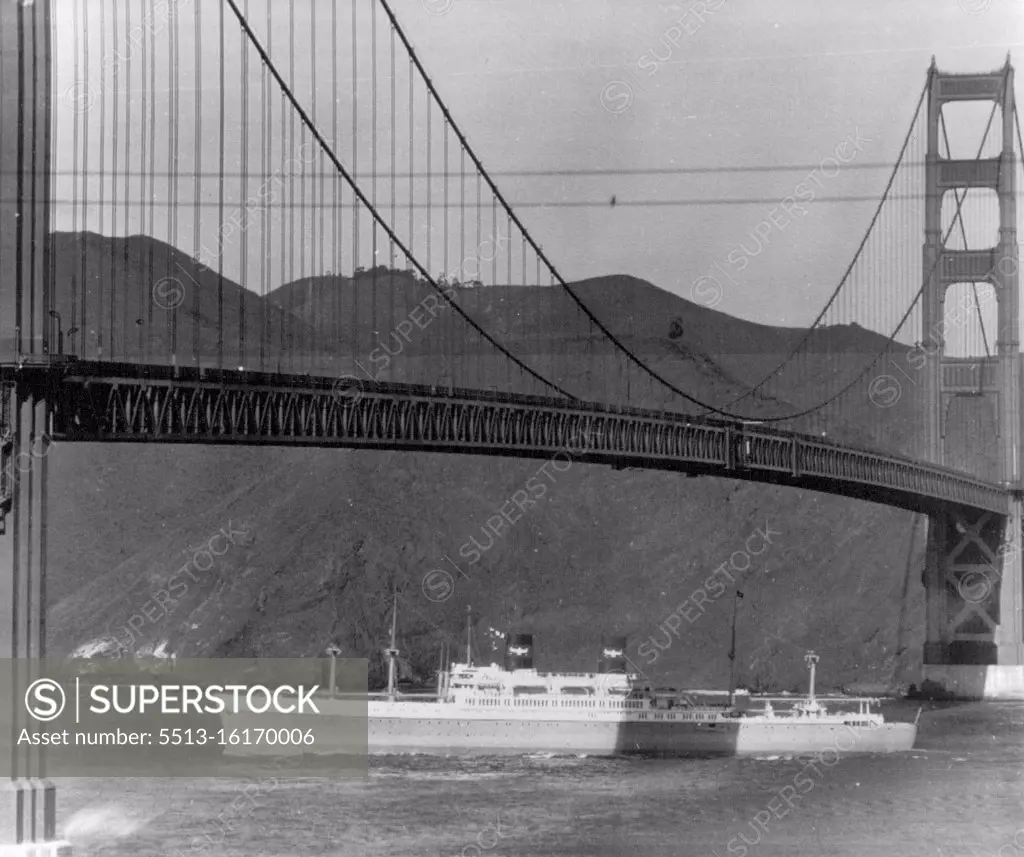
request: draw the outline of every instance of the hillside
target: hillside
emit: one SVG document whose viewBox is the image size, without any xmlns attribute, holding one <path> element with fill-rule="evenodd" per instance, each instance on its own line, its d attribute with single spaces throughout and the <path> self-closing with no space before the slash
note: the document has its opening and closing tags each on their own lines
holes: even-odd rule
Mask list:
<svg viewBox="0 0 1024 857">
<path fill-rule="evenodd" d="M 314 655 L 334 641 L 349 655 L 376 657 L 386 640 L 390 591 L 397 586 L 402 595 L 400 647 L 420 675 L 430 673 L 442 639 L 460 640 L 468 604 L 482 633 L 492 626 L 535 632 L 541 668 L 593 668 L 601 632 L 628 634 L 634 663 L 658 682 L 725 684 L 732 587 L 671 638 L 658 626 L 761 526 L 779 533 L 737 584 L 742 588 L 739 641 L 741 680 L 767 687 L 787 687 L 803 681 L 802 651 L 813 646 L 823 657 L 820 673 L 825 686 L 914 682 L 923 634 L 923 522 L 908 513 L 832 496 L 749 483 L 575 464 L 472 566 L 459 551 L 473 536 L 486 544 L 480 528 L 539 468 L 537 461 L 397 452 L 58 444 L 51 453 L 50 649 L 65 654 L 123 630 L 132 615 L 141 633 L 133 645 L 192 655 Z M 400 275 L 388 276 L 389 288 L 336 277 L 287 284 L 263 299 L 197 265 L 190 257 L 149 239 L 57 234 L 57 306 L 70 317 L 70 304 L 87 296 L 89 313 L 114 310 L 115 348 L 134 356 L 170 349 L 169 328 L 185 343 L 215 354 L 218 293 L 231 324 L 224 341 L 235 344 L 239 328 L 255 350 L 261 319 L 319 344 L 309 363 L 332 364 L 346 354 L 375 348 L 372 320 L 422 299 L 422 285 Z M 784 353 L 800 332 L 738 321 L 625 276 L 573 284 L 577 292 L 636 352 L 690 391 L 716 401 L 743 391 L 772 355 Z M 549 305 L 523 301 L 524 287 L 473 289 L 459 296 L 460 305 L 580 395 L 612 400 L 624 381 L 570 359 L 582 331 L 576 313 L 551 289 Z M 438 343 L 457 342 L 458 322 L 440 319 L 391 366 L 397 380 L 419 380 L 436 372 Z M 148 307 L 151 286 L 173 266 L 186 271 L 193 285 L 177 315 Z M 505 387 L 480 343 L 467 340 L 465 363 L 453 370 Z M 423 576 L 436 568 L 454 574 L 455 592 L 441 603 L 424 597 Z M 817 334 L 847 337 L 851 354 L 877 351 L 873 334 L 854 327 Z M 893 444 L 917 424 L 912 402 L 892 415 Z M 196 552 L 223 528 L 235 534 L 220 557 Z M 173 604 L 159 592 L 185 580 L 180 569 L 194 557 L 188 588 Z M 653 637 L 667 647 L 654 662 L 638 648 Z M 271 339 L 263 358 L 273 363 L 282 353 Z M 853 411 L 849 436 L 867 438 Z M 685 333 L 669 336 L 676 318 Z"/>
</svg>

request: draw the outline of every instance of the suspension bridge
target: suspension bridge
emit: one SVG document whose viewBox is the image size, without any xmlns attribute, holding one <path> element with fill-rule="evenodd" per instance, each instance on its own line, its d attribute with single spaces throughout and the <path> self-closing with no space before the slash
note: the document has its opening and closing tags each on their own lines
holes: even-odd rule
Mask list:
<svg viewBox="0 0 1024 857">
<path fill-rule="evenodd" d="M 565 449 L 592 465 L 660 469 L 803 487 L 910 509 L 928 516 L 926 676 L 964 694 L 997 697 L 1024 694 L 1019 286 L 1016 216 L 1022 148 L 1011 66 L 972 75 L 926 69 L 898 151 L 854 255 L 837 266 L 833 291 L 810 327 L 766 333 L 755 348 L 717 349 L 722 371 L 711 378 L 695 360 L 692 324 L 649 331 L 597 285 L 568 282 L 519 217 L 451 112 L 387 0 L 279 5 L 251 0 L 84 3 L 0 2 L 0 609 L 0 655 L 31 667 L 45 652 L 47 444 L 79 441 L 298 445 L 548 458 Z M 61 853 L 55 838 L 55 795 L 38 748 L 19 748 L 0 804 L 0 840 L 34 854 Z M 960 101 L 988 105 L 971 152 L 954 153 L 947 124 Z M 14 723 L 26 716 L 14 699 Z"/>
</svg>

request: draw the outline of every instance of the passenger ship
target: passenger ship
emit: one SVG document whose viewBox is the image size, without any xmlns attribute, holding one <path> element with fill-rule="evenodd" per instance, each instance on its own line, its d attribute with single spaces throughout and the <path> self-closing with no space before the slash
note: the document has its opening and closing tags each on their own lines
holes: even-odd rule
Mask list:
<svg viewBox="0 0 1024 857">
<path fill-rule="evenodd" d="M 507 638 L 504 664 L 473 665 L 471 639 L 467 639 L 467 659 L 439 672 L 437 693 L 426 696 L 398 692 L 395 681 L 397 655 L 392 627 L 387 693 L 372 695 L 366 704 L 368 753 L 373 754 L 418 753 L 435 755 L 540 753 L 590 755 L 649 754 L 670 756 L 802 753 L 832 749 L 846 754 L 911 750 L 916 739 L 917 723 L 887 723 L 882 714 L 871 710 L 880 700 L 867 697 L 828 698 L 826 706 L 815 694 L 815 668 L 819 658 L 811 651 L 806 656 L 810 685 L 807 697 L 754 697 L 746 692 L 717 693 L 717 705 L 710 692 L 677 692 L 638 687 L 637 676 L 626 672 L 625 638 L 606 638 L 595 673 L 541 673 L 533 668 L 533 637 L 518 633 Z M 353 708 L 342 700 L 317 698 L 322 714 L 351 720 Z M 332 753 L 331 747 L 318 740 L 317 752 Z"/>
<path fill-rule="evenodd" d="M 452 754 L 468 752 L 491 754 L 546 752 L 561 754 L 617 755 L 622 754 L 691 755 L 800 753 L 834 748 L 843 752 L 888 752 L 912 749 L 916 736 L 916 723 L 886 723 L 883 715 L 871 710 L 877 699 L 864 697 L 829 700 L 828 708 L 814 694 L 814 676 L 817 654 L 807 653 L 811 689 L 806 697 L 752 697 L 748 694 L 730 694 L 725 704 L 714 705 L 689 694 L 636 689 L 636 676 L 625 673 L 624 640 L 605 641 L 597 673 L 540 673 L 532 668 L 532 637 L 520 634 L 510 638 L 504 666 L 457 663 L 442 678 L 442 685 L 435 701 L 411 701 L 390 690 L 387 699 L 371 701 L 368 706 L 368 748 L 371 753 L 415 752 Z M 527 655 L 510 654 L 511 648 L 527 649 Z"/>
</svg>

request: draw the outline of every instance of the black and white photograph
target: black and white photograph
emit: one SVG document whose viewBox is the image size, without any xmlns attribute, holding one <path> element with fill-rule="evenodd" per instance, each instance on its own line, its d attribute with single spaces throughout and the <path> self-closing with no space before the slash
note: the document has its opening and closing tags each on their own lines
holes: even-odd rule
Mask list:
<svg viewBox="0 0 1024 857">
<path fill-rule="evenodd" d="M 1024 363 L 1021 285 L 1024 149 L 1015 64 L 1024 54 L 1022 0 L 56 0 L 0 1 L 0 857 L 1024 857 Z"/>
</svg>

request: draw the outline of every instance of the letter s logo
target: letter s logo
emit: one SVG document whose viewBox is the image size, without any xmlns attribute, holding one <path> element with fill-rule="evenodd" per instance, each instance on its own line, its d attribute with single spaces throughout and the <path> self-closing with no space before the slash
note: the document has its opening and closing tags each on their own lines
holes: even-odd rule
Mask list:
<svg viewBox="0 0 1024 857">
<path fill-rule="evenodd" d="M 27 712 L 35 719 L 44 722 L 52 721 L 60 716 L 66 704 L 66 697 L 63 689 L 54 679 L 42 678 L 35 681 L 29 686 L 25 693 L 25 704 Z"/>
<path fill-rule="evenodd" d="M 421 584 L 424 595 L 431 601 L 438 603 L 445 601 L 453 594 L 455 588 L 454 579 L 447 571 L 439 569 L 433 569 L 424 576 Z"/>
</svg>

